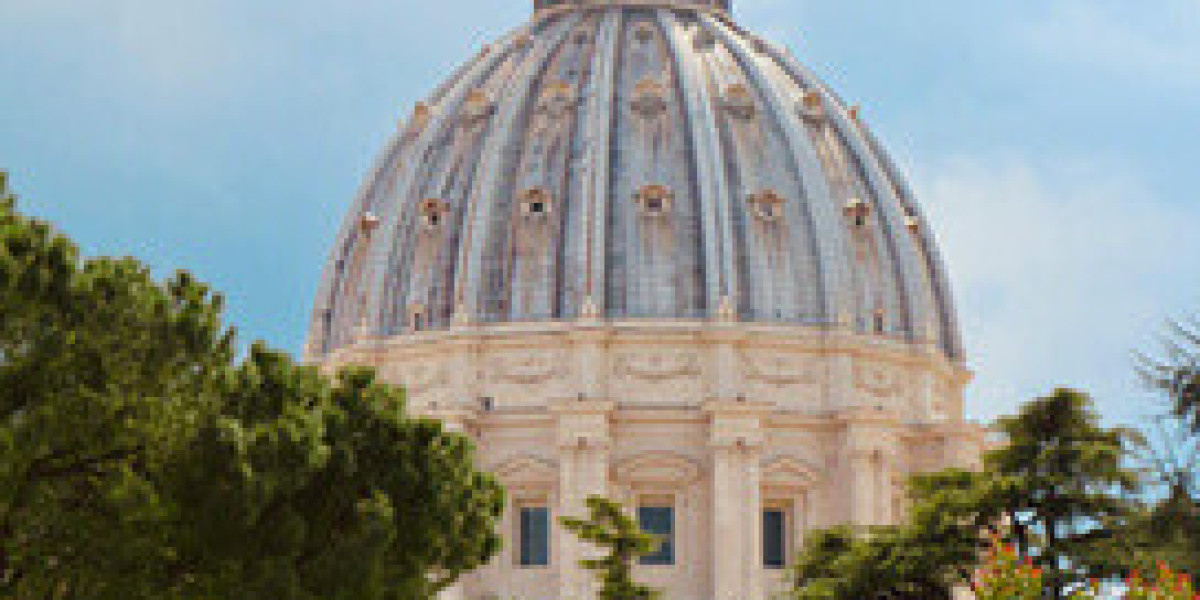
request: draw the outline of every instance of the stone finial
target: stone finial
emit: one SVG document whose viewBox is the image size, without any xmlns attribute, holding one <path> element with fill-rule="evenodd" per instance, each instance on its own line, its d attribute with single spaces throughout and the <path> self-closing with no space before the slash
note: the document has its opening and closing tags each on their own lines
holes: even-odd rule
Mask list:
<svg viewBox="0 0 1200 600">
<path fill-rule="evenodd" d="M 471 315 L 466 303 L 460 300 L 460 301 L 456 303 L 452 319 L 453 326 L 457 328 L 468 327 L 471 323 Z"/>
<path fill-rule="evenodd" d="M 594 321 L 599 320 L 601 316 L 601 310 L 591 294 L 584 297 L 580 313 L 581 319 L 585 320 Z"/>
<path fill-rule="evenodd" d="M 726 294 L 721 296 L 717 311 L 718 321 L 726 323 L 737 322 L 737 311 L 731 296 Z"/>
</svg>

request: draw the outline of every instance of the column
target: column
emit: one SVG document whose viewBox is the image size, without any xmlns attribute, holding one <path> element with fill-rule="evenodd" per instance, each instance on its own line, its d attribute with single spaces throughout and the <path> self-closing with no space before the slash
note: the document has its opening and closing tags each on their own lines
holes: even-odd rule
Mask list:
<svg viewBox="0 0 1200 600">
<path fill-rule="evenodd" d="M 706 403 L 705 408 L 710 420 L 710 444 L 713 468 L 711 486 L 712 503 L 711 560 L 713 600 L 761 600 L 764 596 L 761 549 L 761 474 L 759 459 L 765 440 L 762 421 L 769 408 L 769 404 L 717 399 Z"/>
<path fill-rule="evenodd" d="M 563 516 L 586 517 L 586 498 L 595 495 L 608 497 L 610 493 L 608 482 L 610 437 L 609 420 L 613 404 L 607 401 L 580 398 L 554 402 L 550 408 L 557 415 L 557 438 L 560 459 L 559 502 L 554 515 L 555 547 L 557 554 L 551 558 L 560 576 L 560 599 L 565 600 L 589 600 L 595 596 L 594 576 L 579 565 L 580 560 L 593 557 L 596 550 L 565 529 L 558 521 Z"/>
</svg>

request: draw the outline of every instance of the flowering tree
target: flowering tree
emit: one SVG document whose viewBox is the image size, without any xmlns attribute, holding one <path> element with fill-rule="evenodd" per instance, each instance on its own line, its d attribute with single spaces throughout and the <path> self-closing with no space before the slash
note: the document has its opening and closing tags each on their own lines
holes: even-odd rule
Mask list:
<svg viewBox="0 0 1200 600">
<path fill-rule="evenodd" d="M 972 589 L 977 600 L 1040 600 L 1043 596 L 1044 583 L 1042 570 L 1034 565 L 1028 557 L 1022 558 L 1013 546 L 1003 544 L 997 535 L 992 541 L 992 548 L 985 556 L 984 564 L 976 570 L 972 583 Z M 1187 574 L 1175 572 L 1162 562 L 1152 577 L 1144 577 L 1137 571 L 1132 572 L 1124 581 L 1122 600 L 1200 600 L 1200 594 Z M 1105 598 L 1099 583 L 1093 579 L 1087 589 L 1077 591 L 1071 596 L 1072 600 L 1087 600 Z"/>
<path fill-rule="evenodd" d="M 1200 600 L 1200 596 L 1190 578 L 1187 574 L 1177 573 L 1161 562 L 1154 576 L 1148 579 L 1143 578 L 1136 570 L 1127 578 L 1125 583 L 1128 590 L 1125 596 L 1126 600 Z"/>
<path fill-rule="evenodd" d="M 1034 565 L 1028 557 L 1021 559 L 1013 546 L 1003 544 L 997 535 L 992 540 L 992 549 L 986 554 L 984 563 L 976 572 L 971 586 L 977 600 L 1040 600 L 1043 596 L 1044 583 L 1042 570 Z"/>
</svg>

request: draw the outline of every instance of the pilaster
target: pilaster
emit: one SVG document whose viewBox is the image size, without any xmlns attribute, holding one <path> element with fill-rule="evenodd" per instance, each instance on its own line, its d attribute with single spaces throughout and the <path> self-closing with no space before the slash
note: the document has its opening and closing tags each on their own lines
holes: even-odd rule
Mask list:
<svg viewBox="0 0 1200 600">
<path fill-rule="evenodd" d="M 556 519 L 564 516 L 579 517 L 586 516 L 586 499 L 591 496 L 609 496 L 609 452 L 611 441 L 610 418 L 614 405 L 611 401 L 579 399 L 560 400 L 552 403 L 550 409 L 556 415 L 560 470 L 559 479 L 559 503 Z M 556 522 L 553 529 L 557 532 L 559 555 L 556 560 L 560 578 L 560 598 L 567 600 L 590 598 L 594 596 L 593 577 L 578 564 L 580 560 L 592 557 L 596 550 L 578 539 Z"/>
<path fill-rule="evenodd" d="M 712 597 L 716 600 L 757 600 L 763 598 L 760 518 L 762 481 L 759 460 L 765 440 L 763 420 L 770 409 L 768 404 L 716 398 L 706 403 L 703 408 L 709 417 L 709 443 L 712 454 L 712 511 L 711 553 Z"/>
</svg>

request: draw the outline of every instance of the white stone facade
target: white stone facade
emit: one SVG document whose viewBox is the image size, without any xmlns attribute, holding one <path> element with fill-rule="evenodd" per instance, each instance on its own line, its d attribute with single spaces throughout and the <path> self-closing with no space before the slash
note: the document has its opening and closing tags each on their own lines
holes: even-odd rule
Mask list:
<svg viewBox="0 0 1200 600">
<path fill-rule="evenodd" d="M 763 567 L 762 515 L 765 507 L 785 510 L 789 558 L 809 530 L 843 523 L 880 524 L 896 522 L 904 512 L 903 479 L 914 472 L 950 466 L 975 467 L 984 440 L 981 428 L 962 421 L 962 390 L 970 375 L 933 347 L 829 329 L 713 321 L 611 322 L 585 319 L 575 322 L 470 326 L 395 338 L 364 338 L 326 358 L 325 365 L 362 364 L 377 366 L 384 380 L 408 387 L 411 410 L 440 419 L 477 440 L 481 464 L 498 475 L 509 491 L 509 506 L 502 524 L 506 547 L 489 566 L 469 576 L 446 598 L 543 600 L 592 597 L 592 577 L 576 564 L 587 551 L 556 523 L 559 516 L 579 514 L 589 494 L 615 498 L 632 509 L 648 499 L 675 509 L 674 565 L 640 567 L 640 579 L 664 590 L 669 600 L 747 600 L 767 598 L 781 589 L 782 571 Z M 517 508 L 532 504 L 547 506 L 552 516 L 549 566 L 519 566 Z"/>
</svg>

